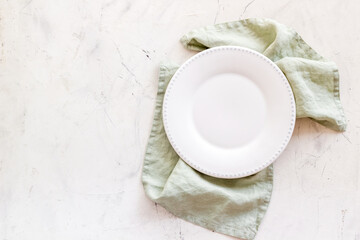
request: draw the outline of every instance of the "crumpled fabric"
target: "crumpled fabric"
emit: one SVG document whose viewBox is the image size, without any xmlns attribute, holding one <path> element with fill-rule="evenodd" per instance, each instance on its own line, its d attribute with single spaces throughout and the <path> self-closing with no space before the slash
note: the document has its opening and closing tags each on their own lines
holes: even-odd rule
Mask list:
<svg viewBox="0 0 360 240">
<path fill-rule="evenodd" d="M 145 155 L 142 178 L 144 188 L 148 197 L 178 217 L 211 230 L 243 239 L 253 239 L 264 216 L 270 200 L 273 184 L 273 169 L 272 165 L 254 175 L 237 179 L 223 179 L 211 177 L 201 173 L 188 166 L 174 151 L 166 136 L 162 120 L 162 104 L 167 85 L 179 66 L 168 62 L 160 67 L 158 90 L 156 101 L 153 124 Z M 336 64 L 323 58 L 304 42 L 300 36 L 292 29 L 271 19 L 246 19 L 241 21 L 218 24 L 194 30 L 182 37 L 181 41 L 186 48 L 191 50 L 200 51 L 213 47 L 227 45 L 246 47 L 262 53 L 276 63 L 286 76 L 293 90 L 296 102 L 297 118 L 307 117 L 333 130 L 342 131 L 346 130 L 346 121 L 339 97 L 339 74 Z"/>
</svg>

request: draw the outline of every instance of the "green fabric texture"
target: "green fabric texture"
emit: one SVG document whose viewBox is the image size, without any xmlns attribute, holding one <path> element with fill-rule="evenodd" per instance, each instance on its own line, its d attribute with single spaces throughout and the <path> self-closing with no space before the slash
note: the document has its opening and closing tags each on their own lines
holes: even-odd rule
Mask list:
<svg viewBox="0 0 360 240">
<path fill-rule="evenodd" d="M 149 198 L 180 218 L 217 232 L 245 239 L 253 239 L 256 233 L 270 201 L 273 184 L 273 170 L 272 165 L 258 173 L 248 177 L 237 179 L 221 179 L 208 176 L 196 171 L 186 164 L 175 152 L 169 142 L 165 133 L 162 118 L 162 104 L 167 85 L 179 66 L 168 62 L 160 67 L 159 79 L 153 124 L 145 155 L 142 179 L 145 191 Z M 186 48 L 198 51 L 217 46 L 228 45 L 247 47 L 257 51 L 272 59 L 286 75 L 293 89 L 296 101 L 297 117 L 308 117 L 329 128 L 339 131 L 345 130 L 346 122 L 340 102 L 338 82 L 339 77 L 337 68 L 335 64 L 326 60 L 309 47 L 295 31 L 270 19 L 247 19 L 236 22 L 224 23 L 193 30 L 180 39 Z"/>
<path fill-rule="evenodd" d="M 230 45 L 246 47 L 259 52 L 266 56 L 276 63 L 286 76 L 294 92 L 296 103 L 297 118 L 301 118 L 308 117 L 329 128 L 338 131 L 345 131 L 346 127 L 346 121 L 339 97 L 339 76 L 338 69 L 335 63 L 327 60 L 314 51 L 300 36 L 297 32 L 288 27 L 273 20 L 267 19 L 248 19 L 236 22 L 223 23 L 194 30 L 182 37 L 181 41 L 185 47 L 191 50 L 200 51 L 213 47 L 226 45 Z"/>
</svg>

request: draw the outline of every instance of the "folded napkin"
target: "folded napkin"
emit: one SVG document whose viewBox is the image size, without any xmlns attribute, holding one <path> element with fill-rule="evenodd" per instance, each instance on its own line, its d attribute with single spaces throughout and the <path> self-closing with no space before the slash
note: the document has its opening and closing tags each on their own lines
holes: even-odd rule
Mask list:
<svg viewBox="0 0 360 240">
<path fill-rule="evenodd" d="M 273 183 L 273 168 L 270 166 L 258 173 L 248 177 L 237 179 L 221 179 L 208 176 L 196 171 L 182 161 L 173 149 L 166 136 L 162 120 L 162 106 L 164 94 L 169 81 L 179 66 L 170 63 L 161 65 L 153 124 L 145 155 L 142 179 L 146 194 L 155 202 L 159 204 L 178 217 L 217 232 L 245 239 L 253 239 L 269 204 Z M 189 49 L 199 51 L 216 46 L 229 45 L 246 47 L 258 51 L 274 61 L 285 74 L 291 85 L 295 96 L 298 118 L 308 117 L 329 128 L 339 131 L 344 131 L 346 127 L 346 122 L 339 98 L 339 76 L 337 66 L 332 62 L 326 60 L 309 47 L 295 31 L 273 20 L 267 19 L 248 19 L 240 21 L 219 24 L 194 30 L 185 35 L 181 40 L 185 47 Z"/>
</svg>

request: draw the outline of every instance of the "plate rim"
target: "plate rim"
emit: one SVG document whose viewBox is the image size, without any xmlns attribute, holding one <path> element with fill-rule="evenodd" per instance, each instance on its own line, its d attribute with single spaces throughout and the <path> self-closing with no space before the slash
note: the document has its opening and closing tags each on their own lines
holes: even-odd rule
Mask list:
<svg viewBox="0 0 360 240">
<path fill-rule="evenodd" d="M 275 161 L 281 154 L 289 143 L 291 137 L 294 130 L 296 117 L 296 104 L 294 94 L 292 90 L 291 86 L 288 80 L 284 74 L 280 69 L 274 62 L 264 55 L 258 52 L 251 49 L 245 47 L 233 46 L 219 46 L 217 47 L 210 48 L 196 54 L 183 63 L 177 70 L 169 82 L 165 92 L 164 97 L 162 109 L 162 113 L 163 123 L 166 135 L 172 147 L 182 160 L 196 170 L 207 175 L 218 178 L 231 179 L 239 178 L 249 176 L 261 171 L 267 167 Z M 281 143 L 277 151 L 270 158 L 265 161 L 258 167 L 251 170 L 243 171 L 236 174 L 230 174 L 216 173 L 205 169 L 199 166 L 181 152 L 175 141 L 172 137 L 168 122 L 167 113 L 167 107 L 168 100 L 172 90 L 173 85 L 187 66 L 192 62 L 200 57 L 204 56 L 210 53 L 218 51 L 223 51 L 226 50 L 232 50 L 249 53 L 254 55 L 264 60 L 274 68 L 281 78 L 286 86 L 288 90 L 291 107 L 291 120 L 287 135 L 286 136 Z"/>
</svg>

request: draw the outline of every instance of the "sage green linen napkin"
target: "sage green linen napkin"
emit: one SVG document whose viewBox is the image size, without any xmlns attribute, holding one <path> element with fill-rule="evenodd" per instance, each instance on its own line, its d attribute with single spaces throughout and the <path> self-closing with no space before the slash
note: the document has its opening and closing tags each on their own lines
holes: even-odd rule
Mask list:
<svg viewBox="0 0 360 240">
<path fill-rule="evenodd" d="M 201 51 L 212 47 L 226 45 L 232 45 L 246 47 L 259 52 L 266 56 L 276 63 L 286 76 L 289 81 L 295 96 L 297 110 L 297 118 L 301 118 L 308 117 L 327 127 L 337 131 L 344 131 L 346 128 L 346 122 L 339 97 L 339 78 L 338 69 L 335 63 L 327 60 L 321 56 L 316 52 L 292 29 L 271 19 L 247 19 L 242 21 L 225 23 L 194 30 L 185 35 L 181 40 L 184 46 L 191 50 Z"/>
<path fill-rule="evenodd" d="M 182 161 L 173 149 L 168 140 L 165 133 L 162 120 L 162 106 L 164 94 L 168 83 L 179 66 L 170 63 L 160 66 L 158 89 L 153 124 L 145 156 L 142 179 L 145 191 L 149 198 L 162 206 L 175 215 L 188 221 L 217 232 L 245 239 L 253 239 L 269 204 L 273 183 L 273 168 L 270 166 L 258 173 L 248 177 L 237 179 L 221 179 L 208 176 L 198 172 Z M 224 45 L 233 45 L 251 48 L 267 56 L 277 64 L 287 77 L 293 89 L 296 101 L 297 111 L 297 117 L 308 117 L 329 128 L 340 131 L 346 130 L 346 122 L 340 102 L 338 81 L 339 77 L 337 68 L 335 64 L 326 60 L 309 47 L 295 31 L 270 19 L 247 19 L 242 21 L 219 24 L 202 28 L 189 32 L 181 40 L 185 47 L 189 49 L 199 51 L 212 47 Z"/>
</svg>

